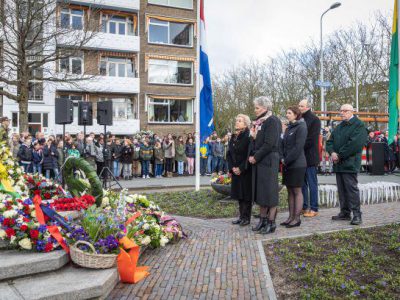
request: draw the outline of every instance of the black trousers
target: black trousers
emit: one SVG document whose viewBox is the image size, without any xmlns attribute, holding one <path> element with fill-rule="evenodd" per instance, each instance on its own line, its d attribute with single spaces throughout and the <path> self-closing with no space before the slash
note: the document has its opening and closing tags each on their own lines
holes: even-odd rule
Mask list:
<svg viewBox="0 0 400 300">
<path fill-rule="evenodd" d="M 239 200 L 239 207 L 240 219 L 245 220 L 250 220 L 251 218 L 252 203 L 251 199 L 249 200 L 245 200 L 241 199 L 243 200 Z"/>
<path fill-rule="evenodd" d="M 360 195 L 358 187 L 358 181 L 356 173 L 336 173 L 336 178 L 339 197 L 340 207 L 342 214 L 349 215 L 353 212 L 353 216 L 361 216 L 360 205 Z"/>
</svg>

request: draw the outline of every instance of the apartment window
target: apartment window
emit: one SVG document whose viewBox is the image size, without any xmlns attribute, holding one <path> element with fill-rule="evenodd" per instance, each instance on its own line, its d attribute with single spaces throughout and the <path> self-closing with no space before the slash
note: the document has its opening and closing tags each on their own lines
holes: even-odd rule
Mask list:
<svg viewBox="0 0 400 300">
<path fill-rule="evenodd" d="M 83 65 L 84 63 L 82 55 L 77 57 L 68 57 L 60 59 L 60 64 L 59 69 L 60 67 L 60 72 L 65 72 L 63 73 L 82 75 L 84 69 Z"/>
<path fill-rule="evenodd" d="M 151 123 L 193 123 L 193 100 L 182 100 L 160 99 L 154 99 L 150 97 L 148 104 L 148 121 Z"/>
<path fill-rule="evenodd" d="M 107 33 L 123 35 L 136 35 L 135 32 L 134 18 L 132 17 L 117 16 L 111 15 L 103 15 L 102 18 L 102 32 Z"/>
<path fill-rule="evenodd" d="M 193 84 L 193 63 L 184 61 L 165 60 L 153 59 L 149 59 L 148 75 L 148 79 L 149 83 L 166 84 L 191 85 Z"/>
<path fill-rule="evenodd" d="M 148 0 L 148 3 L 153 4 L 161 5 L 165 6 L 169 6 L 188 9 L 193 9 L 193 0 Z"/>
<path fill-rule="evenodd" d="M 172 45 L 185 46 L 193 46 L 193 24 L 183 23 L 179 23 L 164 21 L 159 20 L 155 18 L 150 18 L 149 23 L 149 36 L 148 34 L 149 43 L 168 44 Z"/>
<path fill-rule="evenodd" d="M 61 27 L 64 28 L 70 28 L 78 30 L 82 30 L 84 21 L 83 22 L 84 11 L 79 9 L 75 9 L 63 8 L 61 11 Z"/>
<path fill-rule="evenodd" d="M 121 121 L 126 120 L 138 119 L 138 103 L 136 98 L 100 98 L 100 102 L 101 101 L 111 100 L 113 103 L 113 120 Z"/>
<path fill-rule="evenodd" d="M 104 57 L 101 59 L 100 66 L 100 75 L 104 76 L 117 77 L 135 77 L 135 68 L 133 60 L 128 58 L 118 58 L 108 57 Z"/>
<path fill-rule="evenodd" d="M 31 101 L 42 101 L 43 99 L 43 82 L 35 81 L 30 81 L 29 84 L 28 100 Z"/>
</svg>

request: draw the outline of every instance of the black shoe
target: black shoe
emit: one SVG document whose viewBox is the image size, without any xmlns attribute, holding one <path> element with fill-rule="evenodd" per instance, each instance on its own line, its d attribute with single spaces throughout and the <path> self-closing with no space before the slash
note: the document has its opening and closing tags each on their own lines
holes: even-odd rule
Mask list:
<svg viewBox="0 0 400 300">
<path fill-rule="evenodd" d="M 342 213 L 337 214 L 339 215 L 333 216 L 332 215 L 332 220 L 337 221 L 342 221 L 340 220 L 349 221 L 351 220 L 351 216 L 349 215 L 344 214 Z"/>
<path fill-rule="evenodd" d="M 299 227 L 301 224 L 301 220 L 299 221 L 298 222 L 294 224 L 290 224 L 286 225 L 286 228 L 290 228 Z"/>
<path fill-rule="evenodd" d="M 362 220 L 361 216 L 354 216 L 350 223 L 352 225 L 360 225 L 362 224 Z"/>
<path fill-rule="evenodd" d="M 290 220 L 288 220 L 279 224 L 282 226 L 286 226 L 290 224 L 289 223 L 292 221 Z"/>
<path fill-rule="evenodd" d="M 258 224 L 254 227 L 253 226 L 252 231 L 259 231 L 266 226 L 268 222 L 267 218 L 260 218 L 260 220 Z"/>
<path fill-rule="evenodd" d="M 237 225 L 241 223 L 242 221 L 240 218 L 239 219 L 232 221 L 233 226 L 234 225 Z"/>
<path fill-rule="evenodd" d="M 267 225 L 261 229 L 258 233 L 261 234 L 267 234 L 274 233 L 276 229 L 276 225 L 275 221 L 268 221 Z"/>
<path fill-rule="evenodd" d="M 239 225 L 242 226 L 246 226 L 250 224 L 250 220 L 246 219 L 244 219 L 244 221 L 243 219 Z"/>
</svg>

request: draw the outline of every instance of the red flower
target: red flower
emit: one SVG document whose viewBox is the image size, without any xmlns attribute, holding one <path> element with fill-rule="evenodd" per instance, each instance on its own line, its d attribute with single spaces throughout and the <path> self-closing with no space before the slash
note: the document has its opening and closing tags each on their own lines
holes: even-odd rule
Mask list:
<svg viewBox="0 0 400 300">
<path fill-rule="evenodd" d="M 6 233 L 8 237 L 9 238 L 10 238 L 15 235 L 15 230 L 11 228 L 7 228 L 9 229 L 6 229 Z"/>
<path fill-rule="evenodd" d="M 23 217 L 23 221 L 26 222 L 30 222 L 30 219 L 25 217 Z"/>
<path fill-rule="evenodd" d="M 44 250 L 45 252 L 49 252 L 53 250 L 53 244 L 51 243 L 47 243 L 45 246 Z"/>
<path fill-rule="evenodd" d="M 45 193 L 44 194 L 44 198 L 47 199 L 51 199 L 51 194 L 47 192 Z"/>
<path fill-rule="evenodd" d="M 37 230 L 30 230 L 30 235 L 32 239 L 37 239 L 39 236 L 39 231 Z"/>
<path fill-rule="evenodd" d="M 23 224 L 20 228 L 21 231 L 26 231 L 28 228 L 28 226 L 24 224 L 24 226 Z"/>
</svg>

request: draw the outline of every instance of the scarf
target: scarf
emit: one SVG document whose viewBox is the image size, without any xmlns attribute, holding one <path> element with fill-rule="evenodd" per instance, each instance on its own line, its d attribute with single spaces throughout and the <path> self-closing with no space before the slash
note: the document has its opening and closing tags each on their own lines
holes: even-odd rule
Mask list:
<svg viewBox="0 0 400 300">
<path fill-rule="evenodd" d="M 272 117 L 272 111 L 268 111 L 257 117 L 257 118 L 253 123 L 253 128 L 255 129 L 251 130 L 251 136 L 255 139 L 256 139 L 257 133 L 260 131 L 263 124 L 271 115 Z"/>
</svg>

